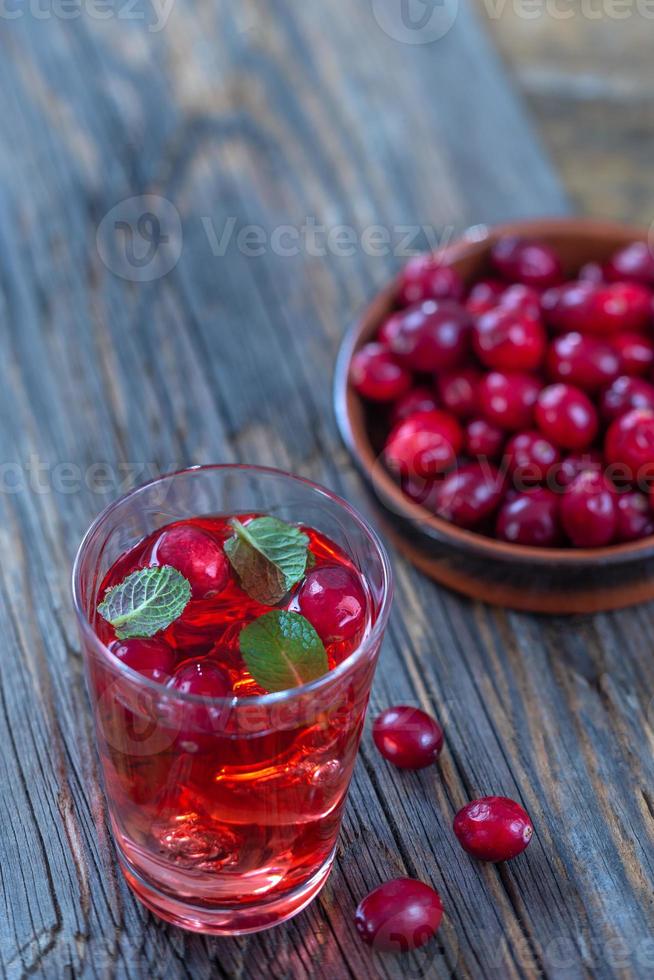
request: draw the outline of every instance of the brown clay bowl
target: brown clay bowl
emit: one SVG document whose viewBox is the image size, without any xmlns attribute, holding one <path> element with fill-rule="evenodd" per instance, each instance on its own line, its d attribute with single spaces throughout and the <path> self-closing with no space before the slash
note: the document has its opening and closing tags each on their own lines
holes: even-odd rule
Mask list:
<svg viewBox="0 0 654 980">
<path fill-rule="evenodd" d="M 374 336 L 379 326 L 394 308 L 395 282 L 382 289 L 344 338 L 337 362 L 334 392 L 335 412 L 341 435 L 380 506 L 383 527 L 392 541 L 418 568 L 440 583 L 463 594 L 498 606 L 545 613 L 586 613 L 624 607 L 654 598 L 654 537 L 596 549 L 545 549 L 510 544 L 455 526 L 408 499 L 380 462 L 379 410 L 365 403 L 348 383 L 349 367 L 353 353 Z M 526 220 L 493 228 L 475 227 L 441 252 L 445 261 L 454 265 L 469 283 L 490 272 L 488 256 L 492 243 L 501 235 L 519 235 L 541 239 L 554 245 L 571 275 L 587 260 L 605 261 L 619 247 L 635 240 L 647 240 L 647 234 L 642 228 L 575 218 Z"/>
</svg>

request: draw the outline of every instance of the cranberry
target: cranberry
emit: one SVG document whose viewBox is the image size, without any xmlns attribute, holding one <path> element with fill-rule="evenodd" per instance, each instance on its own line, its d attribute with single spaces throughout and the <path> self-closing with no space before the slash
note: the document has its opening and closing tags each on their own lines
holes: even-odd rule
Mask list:
<svg viewBox="0 0 654 980">
<path fill-rule="evenodd" d="M 527 374 L 517 373 L 490 372 L 481 380 L 479 388 L 479 401 L 481 414 L 489 422 L 509 431 L 514 431 L 529 428 L 533 420 L 535 404 L 542 386 L 536 379 Z"/>
<path fill-rule="evenodd" d="M 522 313 L 536 320 L 540 319 L 541 312 L 540 303 L 540 295 L 537 290 L 522 284 L 515 284 L 506 288 L 499 299 L 498 305 L 504 309 Z"/>
<path fill-rule="evenodd" d="M 409 306 L 426 300 L 437 299 L 462 299 L 464 294 L 463 280 L 457 270 L 444 264 L 433 254 L 417 255 L 409 260 L 401 273 L 398 280 L 397 301 L 402 306 Z"/>
<path fill-rule="evenodd" d="M 628 542 L 654 534 L 654 520 L 648 499 L 644 494 L 636 491 L 617 494 L 617 525 L 615 538 L 616 542 Z"/>
<path fill-rule="evenodd" d="M 616 335 L 612 340 L 613 346 L 621 359 L 621 374 L 632 376 L 636 376 L 648 374 L 654 364 L 654 343 L 640 334 L 636 333 L 625 332 Z"/>
<path fill-rule="evenodd" d="M 505 433 L 501 428 L 481 418 L 477 418 L 468 422 L 465 428 L 464 439 L 464 452 L 471 457 L 482 457 L 495 458 L 499 456 L 504 444 Z"/>
<path fill-rule="evenodd" d="M 647 242 L 638 241 L 630 244 L 616 252 L 607 265 L 606 270 L 606 277 L 612 281 L 633 282 L 654 287 L 654 257 Z"/>
<path fill-rule="evenodd" d="M 441 727 L 430 715 L 419 709 L 408 706 L 395 706 L 387 709 L 376 718 L 373 727 L 373 738 L 376 746 L 383 757 L 399 768 L 419 769 L 429 766 L 437 760 L 443 747 L 443 733 Z"/>
<path fill-rule="evenodd" d="M 204 749 L 211 750 L 212 746 L 210 735 L 221 730 L 223 726 L 224 710 L 222 706 L 198 703 L 176 703 L 170 707 L 171 722 L 174 721 L 178 729 L 177 742 L 185 751 L 194 753 Z M 169 689 L 187 695 L 209 698 L 228 698 L 232 693 L 231 683 L 226 673 L 208 660 L 194 662 L 186 662 L 180 666 L 168 684 Z"/>
<path fill-rule="evenodd" d="M 494 308 L 497 304 L 501 295 L 506 289 L 506 284 L 498 280 L 488 279 L 478 281 L 478 282 L 472 286 L 466 302 L 466 307 L 469 312 L 474 315 L 478 315 Z"/>
<path fill-rule="evenodd" d="M 438 479 L 430 478 L 420 478 L 415 476 L 407 475 L 401 478 L 400 483 L 403 493 L 416 503 L 433 512 L 437 506 L 438 490 Z"/>
<path fill-rule="evenodd" d="M 654 474 L 654 411 L 650 409 L 633 409 L 612 422 L 606 434 L 604 452 L 607 463 L 625 468 L 624 476 L 631 481 L 650 480 Z"/>
<path fill-rule="evenodd" d="M 433 372 L 457 368 L 465 359 L 469 350 L 470 322 L 467 312 L 453 302 L 429 300 L 398 314 L 396 324 L 388 334 L 391 352 L 401 359 L 402 363 L 416 371 Z"/>
<path fill-rule="evenodd" d="M 369 343 L 356 352 L 352 359 L 350 370 L 351 381 L 357 391 L 365 398 L 375 401 L 392 401 L 407 392 L 411 386 L 411 375 L 384 346 L 377 343 Z"/>
<path fill-rule="evenodd" d="M 577 547 L 597 547 L 609 544 L 614 538 L 617 525 L 617 507 L 615 490 L 601 472 L 582 471 L 567 488 L 561 498 L 561 520 L 563 528 L 573 545 Z"/>
<path fill-rule="evenodd" d="M 457 813 L 454 820 L 454 831 L 463 848 L 471 855 L 483 861 L 497 862 L 512 859 L 526 849 L 533 835 L 533 825 L 527 812 L 516 802 L 505 797 L 491 796 L 471 801 Z"/>
<path fill-rule="evenodd" d="M 603 458 L 601 453 L 597 450 L 591 450 L 581 453 L 571 453 L 564 459 L 556 469 L 556 479 L 555 483 L 557 487 L 562 488 L 568 487 L 579 473 L 588 470 L 596 472 L 601 472 L 603 465 Z"/>
<path fill-rule="evenodd" d="M 491 515 L 497 508 L 501 500 L 503 489 L 503 481 L 499 471 L 486 460 L 481 462 L 473 462 L 462 465 L 444 478 L 437 491 L 437 504 L 436 511 L 438 515 L 461 527 L 472 527 Z"/>
<path fill-rule="evenodd" d="M 546 364 L 548 374 L 555 381 L 568 382 L 588 392 L 593 392 L 616 379 L 621 372 L 621 359 L 614 347 L 598 338 L 574 332 L 565 334 L 555 339 L 549 349 Z"/>
<path fill-rule="evenodd" d="M 444 373 L 437 378 L 437 388 L 443 407 L 459 418 L 463 419 L 468 418 L 475 414 L 477 409 L 477 391 L 481 374 L 473 368 L 465 368 L 457 371 Z"/>
<path fill-rule="evenodd" d="M 404 476 L 410 475 L 424 478 L 435 475 L 450 467 L 454 463 L 463 443 L 463 434 L 459 424 L 455 418 L 447 413 L 435 410 L 431 412 L 421 412 L 411 416 L 394 428 L 388 437 L 384 450 L 384 457 L 389 468 Z"/>
<path fill-rule="evenodd" d="M 165 683 L 174 672 L 176 660 L 175 655 L 171 647 L 163 640 L 159 638 L 130 638 L 123 640 L 113 641 L 109 646 L 110 651 L 123 663 L 132 669 L 159 683 Z"/>
<path fill-rule="evenodd" d="M 585 449 L 593 442 L 598 430 L 598 419 L 595 407 L 584 392 L 570 385 L 556 384 L 547 387 L 540 392 L 535 410 L 535 419 L 540 430 L 556 445 L 562 448 L 577 450 Z"/>
<path fill-rule="evenodd" d="M 618 331 L 637 331 L 647 324 L 650 317 L 651 295 L 648 290 L 638 284 L 624 283 L 615 283 L 599 286 L 587 281 L 577 281 L 549 289 L 542 297 L 542 309 L 547 321 L 553 329 L 563 332 L 569 331 L 598 334 L 612 334 Z"/>
<path fill-rule="evenodd" d="M 417 386 L 400 397 L 393 407 L 391 417 L 391 421 L 393 425 L 416 413 L 426 411 L 432 411 L 438 407 L 435 395 L 430 389 L 424 386 Z"/>
<path fill-rule="evenodd" d="M 604 270 L 601 264 L 597 262 L 586 262 L 580 269 L 577 277 L 579 281 L 587 281 L 595 284 L 599 284 L 605 282 Z"/>
<path fill-rule="evenodd" d="M 152 556 L 152 564 L 169 565 L 176 569 L 190 581 L 193 599 L 207 598 L 219 594 L 225 587 L 229 578 L 229 564 L 221 546 L 211 537 L 201 530 L 190 525 L 179 525 L 164 531 L 157 541 Z"/>
<path fill-rule="evenodd" d="M 630 377 L 625 375 L 618 378 L 602 393 L 599 404 L 601 413 L 605 421 L 610 422 L 622 415 L 636 408 L 654 410 L 654 385 L 639 378 Z"/>
<path fill-rule="evenodd" d="M 556 545 L 560 539 L 559 500 L 556 494 L 548 489 L 538 487 L 530 489 L 506 500 L 499 512 L 496 529 L 497 538 L 516 544 L 541 547 L 550 547 Z"/>
<path fill-rule="evenodd" d="M 392 952 L 404 952 L 421 947 L 432 938 L 439 928 L 443 914 L 442 902 L 438 892 L 418 880 L 409 878 L 397 878 L 381 885 L 366 896 L 356 910 L 355 922 L 358 933 L 366 943 L 381 951 Z"/>
<path fill-rule="evenodd" d="M 539 321 L 522 312 L 499 307 L 484 314 L 478 318 L 473 331 L 473 345 L 476 355 L 483 364 L 490 368 L 506 371 L 529 371 L 538 368 L 544 357 L 546 346 L 546 335 L 543 327 Z"/>
<path fill-rule="evenodd" d="M 306 577 L 298 593 L 298 601 L 299 611 L 312 625 L 325 644 L 349 640 L 361 633 L 365 625 L 367 604 L 364 590 L 356 574 L 345 566 L 322 566 L 310 572 Z"/>
<path fill-rule="evenodd" d="M 546 288 L 560 282 L 562 278 L 562 268 L 559 258 L 551 247 L 544 243 L 520 238 L 507 237 L 499 239 L 493 246 L 490 255 L 492 264 L 502 277 L 511 282 L 518 282 L 538 288 Z"/>
<path fill-rule="evenodd" d="M 539 483 L 545 481 L 552 467 L 560 460 L 560 454 L 557 448 L 538 431 L 528 431 L 516 434 L 507 443 L 505 452 L 508 460 L 509 474 L 513 477 L 515 486 L 521 488 L 528 484 Z"/>
</svg>

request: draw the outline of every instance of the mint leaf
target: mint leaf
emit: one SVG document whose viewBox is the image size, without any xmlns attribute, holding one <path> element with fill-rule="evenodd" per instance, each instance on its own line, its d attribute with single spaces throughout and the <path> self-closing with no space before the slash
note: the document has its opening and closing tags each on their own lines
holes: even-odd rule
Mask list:
<svg viewBox="0 0 654 980">
<path fill-rule="evenodd" d="M 241 586 L 251 598 L 265 605 L 276 605 L 304 575 L 306 570 L 309 538 L 297 528 L 274 517 L 262 517 L 253 519 L 245 525 L 236 519 L 230 521 L 236 534 L 225 542 L 224 550 L 239 578 Z"/>
<path fill-rule="evenodd" d="M 164 629 L 180 616 L 192 596 L 190 584 L 182 574 L 171 566 L 164 565 L 146 568 L 132 573 L 121 583 L 107 590 L 103 601 L 97 607 L 101 616 L 113 626 L 119 639 L 134 637 L 149 637 Z"/>
<path fill-rule="evenodd" d="M 327 673 L 329 669 L 328 658 L 322 641 L 309 621 L 298 613 L 282 610 L 274 610 L 257 618 L 241 631 L 239 639 L 241 653 L 253 679 L 268 692 L 278 692 L 307 683 Z"/>
</svg>

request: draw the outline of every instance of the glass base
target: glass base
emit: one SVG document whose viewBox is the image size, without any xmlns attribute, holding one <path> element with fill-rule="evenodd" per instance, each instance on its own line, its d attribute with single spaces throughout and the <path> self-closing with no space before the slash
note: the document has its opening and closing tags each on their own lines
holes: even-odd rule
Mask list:
<svg viewBox="0 0 654 980">
<path fill-rule="evenodd" d="M 317 895 L 327 880 L 334 860 L 336 848 L 313 876 L 304 884 L 290 893 L 267 902 L 263 900 L 255 904 L 230 908 L 211 908 L 196 906 L 165 894 L 149 883 L 135 870 L 119 850 L 118 858 L 121 869 L 130 888 L 143 905 L 163 920 L 190 931 L 212 935 L 233 936 L 251 933 L 267 929 L 285 922 L 305 909 Z"/>
</svg>

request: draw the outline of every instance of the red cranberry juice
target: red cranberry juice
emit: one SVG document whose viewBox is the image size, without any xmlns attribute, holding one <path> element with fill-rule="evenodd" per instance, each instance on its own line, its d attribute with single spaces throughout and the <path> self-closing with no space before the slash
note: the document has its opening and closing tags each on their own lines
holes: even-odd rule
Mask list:
<svg viewBox="0 0 654 980">
<path fill-rule="evenodd" d="M 191 599 L 180 618 L 150 640 L 117 641 L 113 627 L 98 615 L 94 624 L 98 636 L 115 654 L 158 685 L 136 682 L 94 658 L 90 672 L 90 687 L 97 704 L 98 739 L 118 843 L 133 872 L 155 881 L 162 892 L 203 906 L 246 905 L 283 896 L 321 870 L 334 847 L 364 719 L 374 660 L 372 654 L 332 681 L 329 674 L 319 693 L 281 694 L 262 703 L 255 698 L 266 693 L 249 674 L 238 647 L 240 630 L 270 609 L 248 596 L 227 564 L 227 582 L 217 595 Z M 359 646 L 371 627 L 372 608 L 364 581 L 346 554 L 317 530 L 300 528 L 309 537 L 310 571 L 279 607 L 301 612 L 322 636 L 331 672 Z M 121 556 L 108 571 L 97 597 L 132 573 L 157 561 L 157 544 L 163 532 L 179 527 L 199 529 L 221 546 L 234 533 L 228 517 L 195 518 L 158 531 Z M 330 607 L 316 602 L 316 581 L 333 604 L 334 628 L 328 623 Z M 179 692 L 225 698 L 218 701 L 180 699 Z M 342 579 L 353 584 L 352 596 L 338 592 Z M 237 515 L 242 524 L 255 515 Z"/>
</svg>

